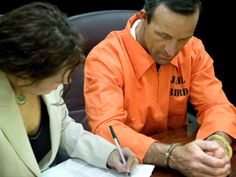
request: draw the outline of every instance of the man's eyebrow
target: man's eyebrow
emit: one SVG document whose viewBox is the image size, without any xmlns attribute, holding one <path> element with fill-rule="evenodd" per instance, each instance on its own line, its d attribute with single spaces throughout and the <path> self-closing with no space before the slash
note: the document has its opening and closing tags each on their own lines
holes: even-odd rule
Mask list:
<svg viewBox="0 0 236 177">
<path fill-rule="evenodd" d="M 156 30 L 154 30 L 155 33 L 160 35 L 163 36 L 170 38 L 171 38 L 173 37 L 168 34 L 167 33 Z"/>
<path fill-rule="evenodd" d="M 158 31 L 159 30 L 154 30 L 155 33 L 160 35 L 163 36 L 167 37 L 168 38 L 174 38 L 172 36 L 164 32 Z M 182 38 L 178 39 L 179 40 L 186 40 L 192 37 L 192 36 L 193 35 Z"/>
</svg>

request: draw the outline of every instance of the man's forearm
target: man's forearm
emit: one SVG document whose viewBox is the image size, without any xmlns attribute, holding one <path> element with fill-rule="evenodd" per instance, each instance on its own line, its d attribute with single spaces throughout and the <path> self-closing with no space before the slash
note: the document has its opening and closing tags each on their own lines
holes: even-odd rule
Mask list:
<svg viewBox="0 0 236 177">
<path fill-rule="evenodd" d="M 165 154 L 170 146 L 170 145 L 157 142 L 156 142 L 152 144 L 148 150 L 143 160 L 144 163 L 157 165 L 158 166 L 165 166 L 166 154 Z"/>
</svg>

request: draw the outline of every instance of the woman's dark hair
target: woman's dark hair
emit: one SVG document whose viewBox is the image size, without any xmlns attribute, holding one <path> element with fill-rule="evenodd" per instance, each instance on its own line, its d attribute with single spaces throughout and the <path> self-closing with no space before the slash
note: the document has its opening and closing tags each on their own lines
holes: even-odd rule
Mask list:
<svg viewBox="0 0 236 177">
<path fill-rule="evenodd" d="M 2 16 L 0 22 L 0 70 L 8 74 L 16 76 L 20 78 L 28 78 L 35 82 L 37 82 L 48 77 L 52 76 L 57 73 L 60 69 L 64 68 L 73 69 L 84 59 L 81 49 L 81 37 L 72 30 L 68 23 L 67 18 L 57 7 L 48 3 L 35 2 L 20 7 Z"/>
<path fill-rule="evenodd" d="M 201 1 L 199 0 L 145 0 L 144 9 L 147 13 L 147 20 L 149 24 L 153 16 L 155 10 L 158 6 L 163 5 L 169 9 L 170 10 L 176 13 L 184 15 L 191 15 L 195 13 L 197 9 L 201 9 Z"/>
</svg>

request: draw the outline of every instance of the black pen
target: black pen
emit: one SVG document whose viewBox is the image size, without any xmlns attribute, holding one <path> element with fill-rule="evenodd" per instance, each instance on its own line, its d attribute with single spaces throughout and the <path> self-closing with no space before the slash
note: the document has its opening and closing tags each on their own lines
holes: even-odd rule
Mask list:
<svg viewBox="0 0 236 177">
<path fill-rule="evenodd" d="M 119 141 L 111 125 L 109 127 L 113 138 L 115 142 L 117 148 L 121 159 L 123 164 L 126 166 L 127 164 L 126 159 L 125 161 L 124 155 L 121 149 Z M 128 171 L 128 176 L 130 176 L 130 171 Z"/>
</svg>

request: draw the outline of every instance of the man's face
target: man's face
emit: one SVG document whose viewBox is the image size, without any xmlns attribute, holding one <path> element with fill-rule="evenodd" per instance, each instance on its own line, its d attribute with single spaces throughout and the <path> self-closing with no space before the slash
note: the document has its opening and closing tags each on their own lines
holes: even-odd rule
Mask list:
<svg viewBox="0 0 236 177">
<path fill-rule="evenodd" d="M 187 15 L 182 15 L 175 13 L 171 11 L 163 5 L 159 5 L 155 10 L 152 18 L 149 24 L 147 23 L 147 19 L 142 19 L 141 22 L 143 26 L 142 35 L 144 47 L 155 59 L 158 64 L 163 65 L 170 63 L 171 61 L 188 41 L 192 37 L 198 21 L 199 15 L 198 9 L 194 14 L 186 16 Z"/>
</svg>

